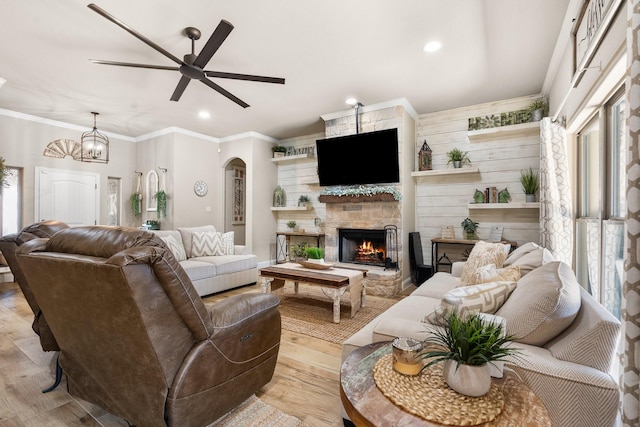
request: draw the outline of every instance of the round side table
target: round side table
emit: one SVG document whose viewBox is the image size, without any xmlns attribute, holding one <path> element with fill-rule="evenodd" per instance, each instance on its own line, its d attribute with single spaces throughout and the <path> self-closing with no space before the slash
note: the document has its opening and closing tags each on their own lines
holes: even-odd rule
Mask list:
<svg viewBox="0 0 640 427">
<path fill-rule="evenodd" d="M 393 403 L 382 394 L 376 385 L 373 376 L 373 369 L 378 359 L 391 352 L 391 346 L 389 342 L 381 342 L 368 345 L 355 350 L 348 356 L 342 365 L 340 379 L 341 386 L 340 393 L 342 402 L 347 413 L 356 426 L 380 427 L 385 426 L 429 426 L 438 427 L 442 424 L 430 422 L 407 412 Z M 539 397 L 524 384 L 513 371 L 506 369 L 502 379 L 492 379 L 502 388 L 505 400 L 505 405 L 503 411 L 494 421 L 479 425 L 485 427 L 503 427 L 512 426 L 529 427 L 552 426 L 547 410 Z"/>
</svg>

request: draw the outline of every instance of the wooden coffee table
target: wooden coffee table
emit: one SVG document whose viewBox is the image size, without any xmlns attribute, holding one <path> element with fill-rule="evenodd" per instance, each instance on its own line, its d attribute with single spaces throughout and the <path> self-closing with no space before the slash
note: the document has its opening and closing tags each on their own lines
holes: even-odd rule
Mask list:
<svg viewBox="0 0 640 427">
<path fill-rule="evenodd" d="M 340 268 L 323 270 L 317 270 L 306 268 L 294 263 L 289 263 L 260 269 L 262 293 L 267 293 L 283 287 L 285 280 L 293 281 L 296 295 L 299 283 L 305 283 L 320 287 L 325 295 L 333 301 L 333 323 L 340 323 L 340 304 L 342 295 L 349 289 L 351 308 L 351 317 L 353 317 L 360 307 L 365 307 L 366 301 L 366 294 L 363 279 L 366 274 L 366 270 Z"/>
<path fill-rule="evenodd" d="M 340 379 L 341 386 L 340 393 L 343 405 L 347 413 L 356 426 L 441 426 L 441 424 L 430 422 L 405 411 L 383 395 L 376 385 L 373 376 L 373 368 L 379 358 L 391 352 L 391 346 L 389 342 L 381 342 L 368 345 L 355 350 L 347 357 L 342 365 Z M 514 372 L 505 369 L 503 379 L 493 379 L 503 390 L 505 401 L 505 405 L 501 414 L 492 422 L 480 424 L 482 426 L 502 427 L 513 426 L 529 427 L 551 426 L 551 422 L 547 410 L 539 397 L 520 380 Z"/>
</svg>

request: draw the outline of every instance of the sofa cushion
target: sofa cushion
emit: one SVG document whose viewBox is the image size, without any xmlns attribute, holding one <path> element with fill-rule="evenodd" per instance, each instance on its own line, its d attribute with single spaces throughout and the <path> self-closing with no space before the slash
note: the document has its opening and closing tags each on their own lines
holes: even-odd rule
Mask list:
<svg viewBox="0 0 640 427">
<path fill-rule="evenodd" d="M 257 268 L 257 255 L 222 255 L 220 256 L 211 256 L 197 257 L 197 262 L 204 263 L 215 266 L 215 271 L 218 276 L 247 270 Z"/>
<path fill-rule="evenodd" d="M 188 275 L 189 279 L 193 281 L 215 277 L 217 273 L 215 265 L 210 263 L 202 262 L 198 260 L 188 259 L 180 262 L 180 264 Z"/>
<path fill-rule="evenodd" d="M 185 250 L 182 244 L 182 240 L 177 240 L 173 235 L 169 235 L 164 237 L 160 237 L 165 243 L 169 249 L 173 254 L 177 261 L 183 261 L 187 259 Z"/>
<path fill-rule="evenodd" d="M 520 267 L 520 274 L 524 276 L 540 266 L 549 262 L 554 261 L 554 258 L 550 251 L 532 242 L 530 242 L 515 250 L 505 261 L 504 266 L 516 266 Z"/>
<path fill-rule="evenodd" d="M 460 280 L 462 286 L 473 284 L 472 279 L 476 269 L 489 264 L 494 264 L 498 268 L 502 268 L 504 260 L 506 259 L 510 246 L 506 246 L 501 243 L 492 243 L 483 241 L 479 241 L 474 245 L 464 266 Z"/>
<path fill-rule="evenodd" d="M 459 279 L 446 272 L 436 272 L 432 277 L 414 290 L 411 294 L 413 296 L 418 296 L 435 298 L 439 300 L 442 298 L 445 293 L 455 288 L 460 284 Z"/>
<path fill-rule="evenodd" d="M 462 317 L 479 313 L 486 313 L 493 314 L 500 308 L 509 297 L 516 287 L 516 281 L 499 281 L 495 282 L 486 283 L 456 288 L 446 293 L 442 298 L 440 306 L 423 318 L 423 322 L 439 325 L 443 324 L 442 320 L 445 314 L 455 311 Z"/>
<path fill-rule="evenodd" d="M 187 258 L 191 258 L 192 256 L 191 252 L 192 246 L 192 237 L 194 232 L 201 232 L 203 231 L 216 232 L 215 226 L 211 225 L 205 225 L 207 226 L 191 227 L 183 227 L 178 229 L 181 235 L 184 248 L 186 252 Z"/>
<path fill-rule="evenodd" d="M 191 256 L 194 257 L 208 256 L 227 255 L 234 255 L 234 232 L 223 233 L 206 231 L 200 231 L 192 233 L 192 241 Z"/>
<path fill-rule="evenodd" d="M 517 337 L 516 341 L 533 345 L 542 345 L 554 338 L 569 326 L 575 318 L 580 308 L 580 286 L 572 270 L 568 265 L 558 261 L 552 261 L 537 268 L 519 280 L 516 289 L 496 314 L 507 319 L 507 333 Z"/>
<path fill-rule="evenodd" d="M 488 265 L 478 268 L 473 275 L 472 280 L 472 284 L 479 284 L 500 281 L 510 281 L 517 282 L 521 277 L 519 266 L 511 266 L 504 268 L 496 268 L 495 264 L 488 264 Z"/>
</svg>

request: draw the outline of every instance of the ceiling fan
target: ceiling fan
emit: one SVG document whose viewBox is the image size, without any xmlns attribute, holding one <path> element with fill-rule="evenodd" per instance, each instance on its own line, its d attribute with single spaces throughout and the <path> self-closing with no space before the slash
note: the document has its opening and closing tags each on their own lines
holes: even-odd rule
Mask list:
<svg viewBox="0 0 640 427">
<path fill-rule="evenodd" d="M 232 79 L 281 84 L 285 84 L 285 79 L 281 78 L 242 74 L 204 70 L 204 68 L 233 29 L 233 25 L 225 20 L 221 20 L 201 51 L 197 56 L 194 52 L 195 41 L 201 37 L 201 32 L 195 27 L 186 27 L 183 32 L 191 41 L 191 53 L 184 55 L 184 61 L 178 58 L 104 10 L 94 4 L 88 4 L 89 8 L 122 28 L 137 38 L 179 65 L 175 67 L 157 65 L 98 60 L 91 59 L 92 62 L 99 64 L 164 70 L 179 71 L 182 75 L 170 99 L 172 101 L 178 101 L 191 80 L 198 80 L 244 108 L 249 107 L 249 105 L 212 81 L 208 77 Z"/>
</svg>

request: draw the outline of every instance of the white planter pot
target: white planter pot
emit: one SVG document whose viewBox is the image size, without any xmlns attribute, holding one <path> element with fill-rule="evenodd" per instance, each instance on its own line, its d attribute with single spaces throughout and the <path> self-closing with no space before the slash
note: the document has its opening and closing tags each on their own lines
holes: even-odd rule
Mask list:
<svg viewBox="0 0 640 427">
<path fill-rule="evenodd" d="M 489 365 L 474 366 L 461 364 L 458 367 L 455 361 L 448 360 L 444 363 L 443 370 L 443 376 L 446 382 L 452 389 L 461 394 L 474 397 L 483 396 L 491 389 L 491 377 Z"/>
<path fill-rule="evenodd" d="M 313 263 L 324 264 L 324 258 L 318 259 L 314 259 L 308 258 L 307 261 Z"/>
<path fill-rule="evenodd" d="M 525 198 L 526 202 L 536 202 L 536 194 L 525 194 Z"/>
</svg>

